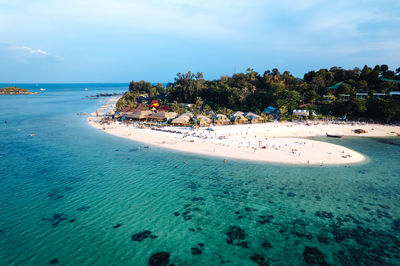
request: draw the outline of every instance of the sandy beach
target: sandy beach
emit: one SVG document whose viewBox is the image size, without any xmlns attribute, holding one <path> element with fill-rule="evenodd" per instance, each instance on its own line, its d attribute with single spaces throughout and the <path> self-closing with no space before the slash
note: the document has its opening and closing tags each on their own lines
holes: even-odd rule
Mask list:
<svg viewBox="0 0 400 266">
<path fill-rule="evenodd" d="M 87 120 L 90 125 L 106 133 L 151 145 L 179 151 L 217 157 L 226 160 L 230 158 L 255 161 L 290 164 L 313 165 L 332 165 L 360 163 L 367 160 L 365 156 L 357 152 L 342 146 L 320 141 L 305 139 L 305 137 L 326 136 L 326 133 L 348 136 L 379 137 L 395 136 L 400 131 L 400 127 L 375 124 L 325 124 L 307 125 L 303 123 L 288 123 L 275 122 L 259 124 L 243 125 L 213 126 L 211 131 L 206 128 L 193 129 L 188 127 L 166 127 L 162 129 L 154 130 L 147 128 L 140 128 L 118 122 L 107 125 L 102 125 L 98 122 L 99 118 L 92 115 Z M 98 114 L 102 114 L 113 108 L 117 98 L 112 98 L 98 110 Z M 358 134 L 354 133 L 354 129 L 364 129 L 368 133 Z"/>
</svg>

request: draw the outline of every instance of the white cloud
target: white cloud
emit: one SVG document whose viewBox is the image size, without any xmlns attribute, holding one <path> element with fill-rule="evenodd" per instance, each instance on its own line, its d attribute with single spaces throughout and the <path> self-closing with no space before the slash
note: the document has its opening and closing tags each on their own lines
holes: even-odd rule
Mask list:
<svg viewBox="0 0 400 266">
<path fill-rule="evenodd" d="M 33 49 L 29 47 L 25 46 L 11 46 L 10 49 L 21 50 L 27 51 L 30 54 L 37 54 L 46 56 L 49 55 L 48 52 L 45 51 L 41 49 Z"/>
<path fill-rule="evenodd" d="M 16 56 L 19 58 L 18 61 L 26 61 L 26 57 L 29 56 L 33 56 L 48 57 L 56 59 L 60 61 L 62 61 L 65 59 L 62 57 L 57 55 L 53 55 L 44 50 L 39 48 L 37 49 L 36 49 L 26 46 L 10 45 L 8 48 L 16 53 Z"/>
</svg>

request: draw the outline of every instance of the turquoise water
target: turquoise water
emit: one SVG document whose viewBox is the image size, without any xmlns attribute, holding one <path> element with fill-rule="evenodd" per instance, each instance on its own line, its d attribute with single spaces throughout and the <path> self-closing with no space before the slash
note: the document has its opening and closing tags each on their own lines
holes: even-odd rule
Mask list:
<svg viewBox="0 0 400 266">
<path fill-rule="evenodd" d="M 346 146 L 367 155 L 370 159 L 369 163 L 348 167 L 302 167 L 224 160 L 174 152 L 154 147 L 145 148 L 140 144 L 106 134 L 87 125 L 84 117 L 76 116 L 77 112 L 91 112 L 102 104 L 96 100 L 82 100 L 84 96 L 102 92 L 126 91 L 127 84 L 54 84 L 40 95 L 16 96 L 0 96 L 0 265 L 48 265 L 52 263 L 60 265 L 147 265 L 150 257 L 157 252 L 166 252 L 170 254 L 169 264 L 181 265 L 300 265 L 329 263 L 335 265 L 398 265 L 400 260 L 400 146 L 385 143 L 382 139 L 320 139 Z M 29 89 L 36 88 L 34 84 L 24 86 Z M 38 88 L 47 86 L 39 83 Z"/>
</svg>

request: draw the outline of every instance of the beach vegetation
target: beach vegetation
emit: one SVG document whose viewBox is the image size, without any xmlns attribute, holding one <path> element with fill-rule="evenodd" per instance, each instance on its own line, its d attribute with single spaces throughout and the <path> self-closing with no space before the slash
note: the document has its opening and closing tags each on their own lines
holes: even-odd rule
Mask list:
<svg viewBox="0 0 400 266">
<path fill-rule="evenodd" d="M 165 87 L 160 84 L 154 85 L 149 82 L 141 81 L 129 83 L 129 91 L 120 100 L 117 104 L 117 109 L 135 105 L 135 96 L 145 93 L 150 100 L 159 99 L 162 105 L 169 105 L 176 112 L 180 114 L 189 111 L 194 113 L 207 115 L 213 112 L 229 115 L 235 110 L 259 114 L 268 106 L 272 106 L 279 110 L 280 117 L 286 117 L 292 114 L 292 110 L 302 108 L 324 116 L 360 118 L 385 122 L 400 121 L 400 99 L 393 96 L 379 96 L 385 99 L 377 99 L 376 93 L 387 95 L 393 91 L 400 91 L 400 67 L 393 71 L 386 65 L 378 65 L 372 68 L 366 65 L 362 68 L 346 69 L 334 66 L 329 69 L 312 70 L 304 74 L 303 78 L 296 78 L 288 71 L 280 72 L 276 67 L 261 74 L 249 68 L 243 73 L 236 73 L 231 76 L 223 76 L 215 80 L 206 80 L 201 72 L 195 73 L 189 71 L 185 73 L 178 73 L 174 79 L 174 82 Z"/>
</svg>

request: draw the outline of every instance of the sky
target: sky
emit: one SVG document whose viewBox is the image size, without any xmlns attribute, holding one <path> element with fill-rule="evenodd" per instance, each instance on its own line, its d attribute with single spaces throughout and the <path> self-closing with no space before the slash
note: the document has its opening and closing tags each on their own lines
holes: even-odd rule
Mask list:
<svg viewBox="0 0 400 266">
<path fill-rule="evenodd" d="M 301 1 L 283 0 L 232 0 L 226 1 L 212 0 L 70 0 L 66 1 L 48 0 L 0 0 L 0 83 L 19 83 L 110 82 L 125 82 L 143 80 L 154 82 L 171 82 L 178 72 L 202 72 L 207 79 L 216 79 L 223 75 L 230 75 L 251 68 L 260 73 L 273 68 L 289 71 L 297 77 L 302 77 L 308 71 L 335 66 L 349 68 L 387 64 L 392 69 L 400 67 L 400 0 L 305 0 Z"/>
</svg>

